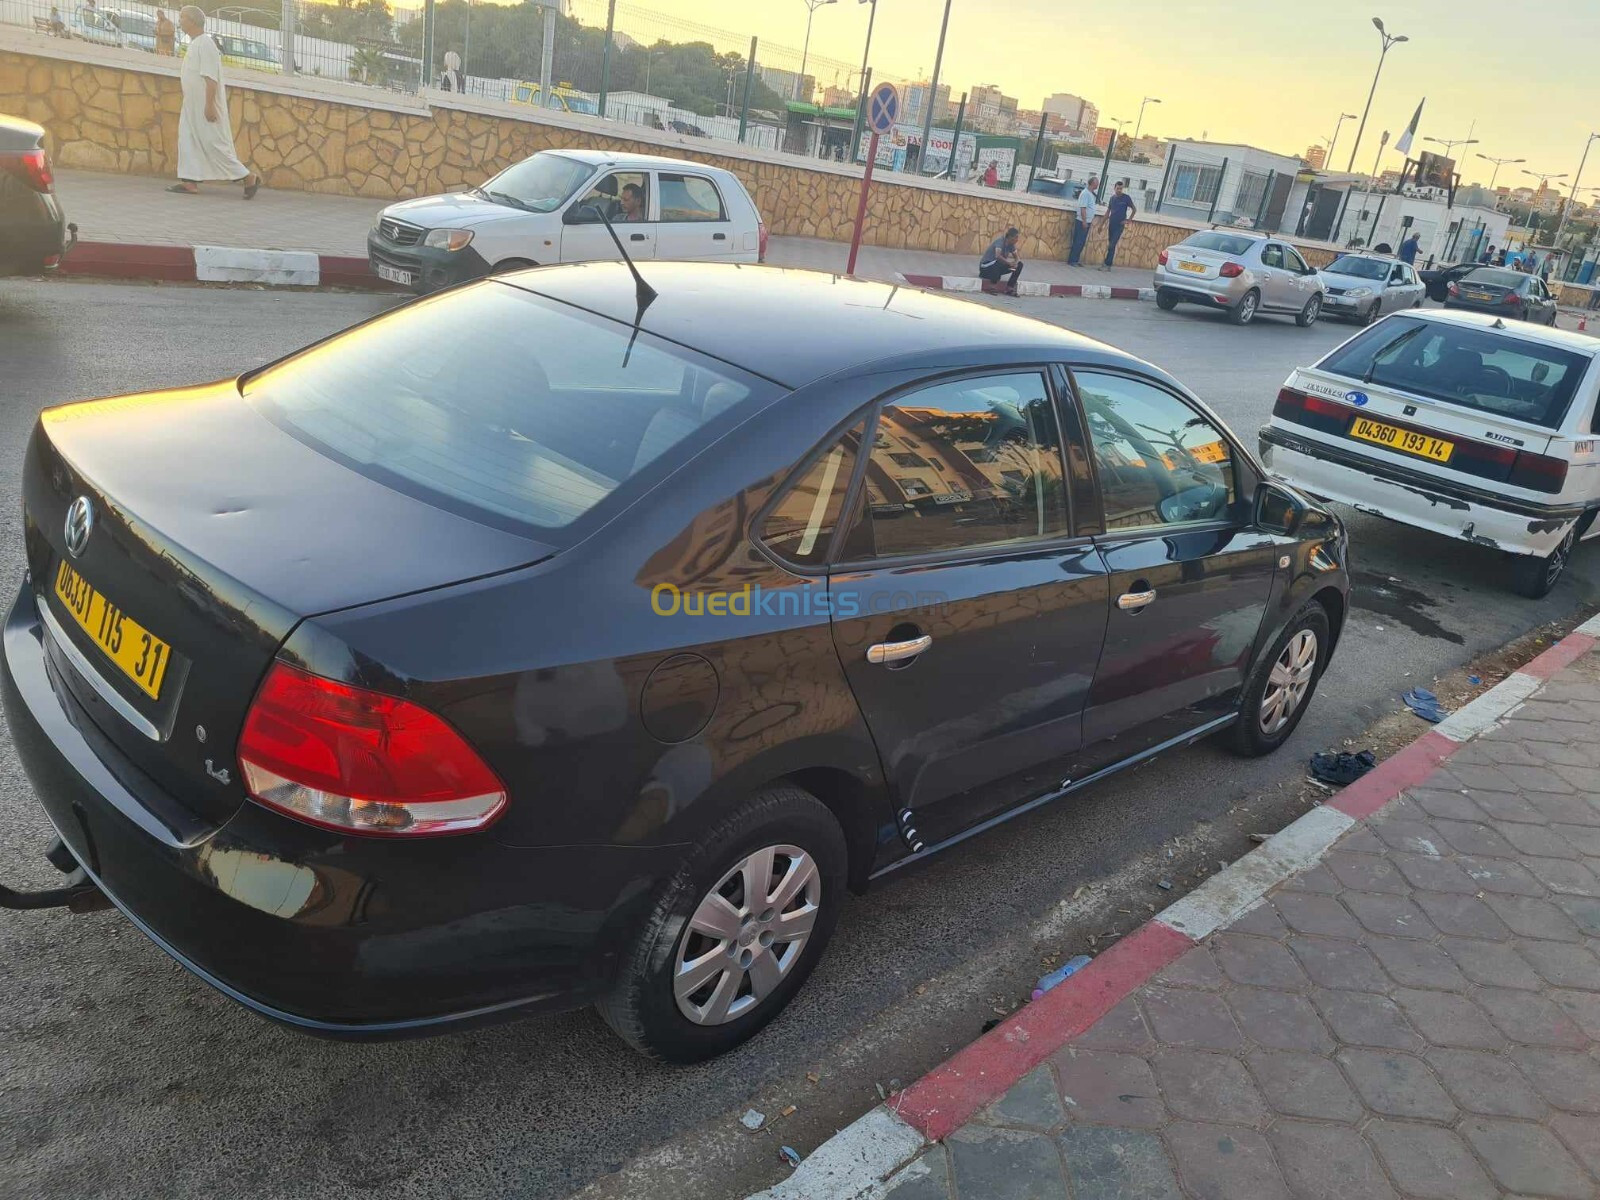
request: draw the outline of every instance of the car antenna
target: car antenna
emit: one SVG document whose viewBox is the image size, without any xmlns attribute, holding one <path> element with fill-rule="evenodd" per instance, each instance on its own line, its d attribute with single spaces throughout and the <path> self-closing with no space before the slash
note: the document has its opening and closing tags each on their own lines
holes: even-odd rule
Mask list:
<svg viewBox="0 0 1600 1200">
<path fill-rule="evenodd" d="M 620 239 L 610 220 L 598 204 L 586 206 L 597 215 L 605 226 L 635 281 L 638 310 L 635 320 L 636 325 L 646 309 L 659 294 L 644 280 Z"/>
</svg>

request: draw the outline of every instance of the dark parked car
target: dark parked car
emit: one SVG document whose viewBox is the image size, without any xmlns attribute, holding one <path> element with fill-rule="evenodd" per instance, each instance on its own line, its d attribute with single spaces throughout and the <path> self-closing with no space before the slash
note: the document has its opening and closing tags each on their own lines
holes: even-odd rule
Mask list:
<svg viewBox="0 0 1600 1200">
<path fill-rule="evenodd" d="M 188 969 L 261 1014 L 325 1035 L 394 1035 L 591 1002 L 629 1043 L 672 1061 L 705 1058 L 751 1037 L 793 997 L 823 950 L 846 891 L 1167 749 L 1216 733 L 1247 756 L 1277 749 L 1304 714 L 1347 612 L 1346 537 L 1335 517 L 1272 482 L 1224 424 L 1165 372 L 1111 348 L 1041 323 L 904 288 L 749 266 L 650 263 L 644 307 L 623 264 L 590 264 L 497 276 L 418 301 L 234 381 L 45 411 L 24 460 L 26 577 L 5 630 L 3 690 L 12 738 L 60 838 L 49 858 L 75 875 L 54 894 L 0 895 L 11 906 L 111 901 Z"/>
<path fill-rule="evenodd" d="M 1443 303 L 1447 297 L 1449 285 L 1484 264 L 1472 261 L 1443 265 L 1428 269 L 1418 271 L 1418 276 L 1425 286 L 1428 298 L 1438 303 Z"/>
<path fill-rule="evenodd" d="M 33 122 L 0 114 L 0 276 L 37 274 L 57 266 L 66 248 L 66 227 L 63 211 L 54 193 L 51 166 L 44 144 L 45 130 Z"/>
<path fill-rule="evenodd" d="M 1445 306 L 1495 314 L 1552 326 L 1556 323 L 1558 305 L 1547 286 L 1536 276 L 1505 268 L 1479 266 L 1448 285 Z"/>
</svg>

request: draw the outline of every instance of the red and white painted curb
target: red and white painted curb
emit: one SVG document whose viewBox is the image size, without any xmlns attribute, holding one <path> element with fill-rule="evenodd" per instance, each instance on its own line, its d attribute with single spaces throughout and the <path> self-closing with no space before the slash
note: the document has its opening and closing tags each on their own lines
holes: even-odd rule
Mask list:
<svg viewBox="0 0 1600 1200">
<path fill-rule="evenodd" d="M 825 1142 L 786 1180 L 748 1200 L 861 1200 L 882 1195 L 883 1182 L 928 1146 L 954 1132 L 1070 1040 L 1087 1031 L 1102 1016 L 1204 938 L 1240 918 L 1276 886 L 1317 863 L 1346 832 L 1425 779 L 1464 744 L 1499 725 L 1552 676 L 1600 643 L 1600 617 L 1595 617 L 1320 806 L 1306 814 L 1095 958 L 1093 962 Z"/>
<path fill-rule="evenodd" d="M 1154 301 L 1156 295 L 1154 288 L 1111 285 L 1046 283 L 1034 281 L 1018 281 L 1017 290 L 1018 297 L 1107 299 Z M 982 293 L 983 280 L 978 277 L 960 277 L 896 272 L 896 278 L 904 284 L 926 289 L 968 293 Z"/>
<path fill-rule="evenodd" d="M 311 287 L 330 286 L 389 290 L 390 286 L 375 278 L 365 258 L 271 249 L 97 242 L 80 242 L 66 254 L 57 270 L 67 274 L 183 282 L 257 283 L 266 285 Z"/>
</svg>

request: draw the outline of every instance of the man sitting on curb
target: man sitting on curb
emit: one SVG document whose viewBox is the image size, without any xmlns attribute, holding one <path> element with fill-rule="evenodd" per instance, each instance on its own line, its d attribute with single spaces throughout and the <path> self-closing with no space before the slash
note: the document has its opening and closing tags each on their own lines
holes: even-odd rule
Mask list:
<svg viewBox="0 0 1600 1200">
<path fill-rule="evenodd" d="M 980 259 L 979 268 L 983 292 L 991 294 L 1016 295 L 1017 281 L 1023 266 L 1017 251 L 1019 232 L 1015 227 L 1009 227 L 1003 236 L 995 239 Z M 1005 283 L 1000 282 L 1009 269 L 1010 275 Z"/>
</svg>

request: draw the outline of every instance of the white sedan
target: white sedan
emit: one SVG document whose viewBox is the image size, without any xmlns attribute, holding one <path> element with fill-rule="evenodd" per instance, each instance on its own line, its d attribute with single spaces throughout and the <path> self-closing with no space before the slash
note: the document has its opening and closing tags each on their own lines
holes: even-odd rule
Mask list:
<svg viewBox="0 0 1600 1200">
<path fill-rule="evenodd" d="M 368 236 L 369 261 L 376 276 L 423 293 L 492 273 L 542 265 L 620 258 L 616 245 L 601 216 L 610 221 L 630 258 L 754 263 L 765 259 L 767 233 L 755 204 L 739 179 L 726 170 L 686 160 L 579 150 L 536 153 L 468 191 L 402 201 L 383 209 Z"/>
</svg>

